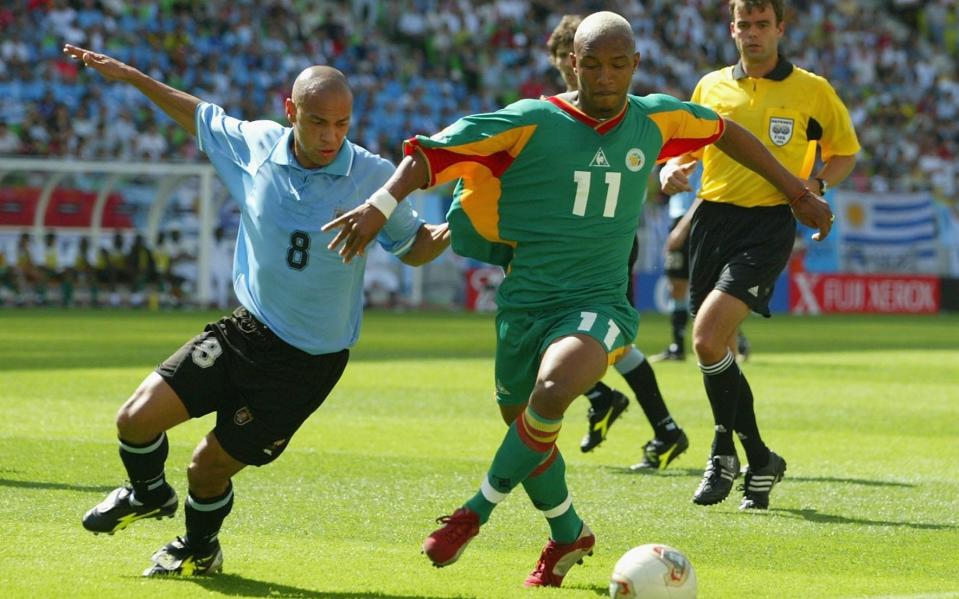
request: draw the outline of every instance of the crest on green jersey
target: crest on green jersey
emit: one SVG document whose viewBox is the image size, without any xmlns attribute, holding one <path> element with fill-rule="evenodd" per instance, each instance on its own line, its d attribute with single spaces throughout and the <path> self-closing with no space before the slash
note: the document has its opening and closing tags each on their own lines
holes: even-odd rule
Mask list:
<svg viewBox="0 0 959 599">
<path fill-rule="evenodd" d="M 627 152 L 625 161 L 627 169 L 633 172 L 637 172 L 641 170 L 645 164 L 645 155 L 640 148 L 632 148 Z"/>
<path fill-rule="evenodd" d="M 588 166 L 609 168 L 610 164 L 601 146 L 600 147 L 589 164 Z"/>
</svg>

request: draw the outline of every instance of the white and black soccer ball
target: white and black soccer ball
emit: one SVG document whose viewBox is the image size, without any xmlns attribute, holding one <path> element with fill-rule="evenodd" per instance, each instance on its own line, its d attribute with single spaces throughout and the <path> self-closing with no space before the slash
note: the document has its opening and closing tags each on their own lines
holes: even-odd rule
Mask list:
<svg viewBox="0 0 959 599">
<path fill-rule="evenodd" d="M 691 563 L 679 550 L 666 545 L 653 543 L 639 546 L 629 550 L 619 560 L 614 567 L 609 586 L 610 598 L 617 599 L 695 599 L 697 592 L 697 579 Z"/>
</svg>

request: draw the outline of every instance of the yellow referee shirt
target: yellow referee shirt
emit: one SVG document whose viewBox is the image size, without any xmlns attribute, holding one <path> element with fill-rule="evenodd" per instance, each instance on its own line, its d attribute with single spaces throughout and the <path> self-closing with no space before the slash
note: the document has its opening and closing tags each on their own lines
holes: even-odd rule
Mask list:
<svg viewBox="0 0 959 599">
<path fill-rule="evenodd" d="M 722 116 L 729 118 L 751 131 L 788 170 L 805 180 L 810 176 L 814 161 L 816 142 L 821 146 L 824 161 L 835 155 L 854 155 L 860 148 L 848 110 L 826 79 L 797 67 L 780 57 L 776 67 L 762 78 L 748 77 L 740 63 L 707 74 L 698 83 L 691 98 L 692 102 L 708 106 Z M 768 181 L 731 158 L 713 145 L 708 145 L 702 152 L 704 168 L 699 196 L 706 200 L 748 207 L 769 206 L 787 203 L 787 199 Z"/>
</svg>

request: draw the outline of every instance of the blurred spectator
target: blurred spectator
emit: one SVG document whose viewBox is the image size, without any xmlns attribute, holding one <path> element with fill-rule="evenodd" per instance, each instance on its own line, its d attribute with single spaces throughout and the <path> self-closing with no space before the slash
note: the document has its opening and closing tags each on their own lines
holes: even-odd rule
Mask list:
<svg viewBox="0 0 959 599">
<path fill-rule="evenodd" d="M 180 288 L 178 283 L 174 279 L 171 269 L 171 257 L 169 245 L 165 231 L 162 231 L 158 233 L 153 253 L 154 260 L 155 278 L 157 289 L 157 305 L 166 305 L 165 298 L 167 295 L 179 297 L 180 293 Z"/>
<path fill-rule="evenodd" d="M 90 245 L 90 240 L 86 235 L 79 239 L 72 255 L 66 261 L 65 276 L 74 289 L 86 287 L 89 304 L 94 307 L 99 305 L 99 283 L 96 270 L 96 256 Z"/>
<path fill-rule="evenodd" d="M 60 284 L 60 297 L 62 305 L 66 307 L 72 303 L 73 287 L 71 281 L 65 275 L 65 265 L 61 258 L 61 249 L 55 233 L 51 231 L 44 235 L 42 259 L 38 266 L 40 276 L 36 286 L 37 303 L 44 306 L 48 300 L 47 294 L 51 284 Z"/>
<path fill-rule="evenodd" d="M 16 269 L 7 256 L 6 247 L 0 246 L 0 307 L 6 304 L 8 294 L 12 295 L 15 305 L 21 305 L 22 302 Z"/>
<path fill-rule="evenodd" d="M 130 283 L 130 265 L 125 247 L 125 242 L 123 234 L 117 230 L 112 237 L 112 243 L 106 254 L 107 259 L 106 280 L 109 296 L 109 304 L 114 307 L 121 305 L 121 289 Z"/>
<path fill-rule="evenodd" d="M 397 306 L 397 300 L 400 289 L 400 280 L 398 272 L 399 262 L 376 244 L 371 244 L 367 249 L 367 261 L 364 279 L 364 306 L 392 308 Z"/>
<path fill-rule="evenodd" d="M 142 235 L 138 232 L 135 236 L 127 257 L 127 268 L 129 273 L 130 295 L 130 304 L 133 308 L 142 306 L 144 301 L 144 291 L 148 284 L 155 279 L 154 273 L 155 269 L 154 258 Z"/>
<path fill-rule="evenodd" d="M 147 124 L 145 131 L 135 138 L 135 158 L 139 160 L 154 161 L 159 161 L 166 154 L 168 146 L 166 139 L 160 133 L 157 124 L 152 121 Z"/>
<path fill-rule="evenodd" d="M 19 153 L 21 149 L 21 143 L 20 139 L 9 127 L 6 122 L 0 120 L 0 155 L 13 155 Z"/>
<path fill-rule="evenodd" d="M 213 301 L 213 306 L 220 309 L 228 308 L 233 301 L 233 284 L 232 277 L 234 248 L 235 242 L 227 236 L 222 226 L 215 229 L 213 245 L 211 249 L 209 269 Z"/>
<path fill-rule="evenodd" d="M 171 229 L 167 238 L 166 250 L 169 257 L 169 264 L 168 277 L 171 287 L 172 307 L 183 307 L 185 300 L 185 287 L 194 282 L 196 269 L 195 256 L 186 240 L 182 236 L 179 229 Z"/>
<path fill-rule="evenodd" d="M 21 288 L 28 287 L 34 292 L 35 301 L 42 304 L 39 289 L 43 281 L 43 275 L 38 265 L 37 253 L 32 241 L 30 233 L 24 231 L 18 239 L 16 249 L 16 269 L 21 279 Z"/>
<path fill-rule="evenodd" d="M 351 138 L 393 160 L 400 159 L 401 132 L 426 132 L 461 115 L 493 109 L 514 99 L 557 92 L 546 58 L 538 51 L 562 12 L 586 13 L 606 7 L 620 12 L 632 22 L 644 63 L 633 79 L 636 94 L 660 89 L 686 98 L 703 72 L 735 60 L 735 48 L 729 37 L 727 3 L 702 0 L 625 0 L 615 3 L 574 0 L 560 4 L 543 0 L 417 0 L 334 2 L 291 0 L 131 3 L 120 0 L 54 0 L 32 3 L 14 3 L 0 11 L 0 121 L 19 124 L 16 141 L 0 128 L 0 154 L 64 155 L 98 159 L 196 160 L 195 145 L 166 126 L 167 120 L 133 90 L 89 87 L 89 76 L 58 53 L 64 41 L 99 49 L 106 45 L 119 57 L 141 64 L 146 72 L 174 73 L 173 85 L 198 88 L 229 111 L 250 118 L 282 118 L 288 82 L 307 64 L 328 63 L 353 76 L 356 109 Z M 944 194 L 955 194 L 959 145 L 959 6 L 955 0 L 856 2 L 852 0 L 792 1 L 784 50 L 793 62 L 828 77 L 852 111 L 864 150 L 850 184 L 862 189 L 934 189 Z M 60 104 L 77 111 L 73 123 L 58 117 Z"/>
</svg>

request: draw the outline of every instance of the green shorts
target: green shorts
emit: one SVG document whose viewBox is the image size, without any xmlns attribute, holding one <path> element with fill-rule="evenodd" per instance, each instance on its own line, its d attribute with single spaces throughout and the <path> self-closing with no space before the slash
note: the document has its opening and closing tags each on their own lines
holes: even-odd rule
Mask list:
<svg viewBox="0 0 959 599">
<path fill-rule="evenodd" d="M 619 304 L 606 304 L 538 311 L 499 310 L 496 317 L 497 339 L 495 366 L 496 388 L 496 401 L 502 405 L 520 405 L 527 402 L 535 384 L 542 355 L 552 342 L 559 338 L 579 334 L 585 334 L 597 340 L 607 350 L 610 364 L 626 351 L 636 335 L 639 317 L 635 309 L 623 299 Z"/>
</svg>

